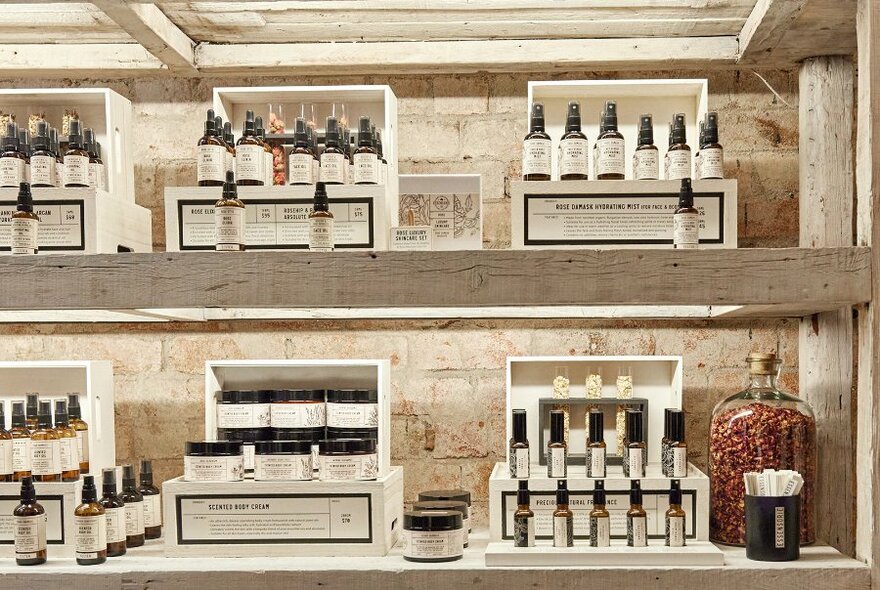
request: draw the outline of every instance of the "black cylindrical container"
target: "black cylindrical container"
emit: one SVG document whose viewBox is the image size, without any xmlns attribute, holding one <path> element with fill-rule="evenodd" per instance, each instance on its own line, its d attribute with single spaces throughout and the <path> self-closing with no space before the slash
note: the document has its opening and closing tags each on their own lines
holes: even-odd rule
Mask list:
<svg viewBox="0 0 880 590">
<path fill-rule="evenodd" d="M 456 511 L 461 512 L 463 520 L 463 545 L 466 549 L 469 544 L 469 507 L 467 503 L 463 501 L 449 500 L 443 500 L 441 501 L 422 501 L 414 502 L 412 506 L 412 511 Z"/>
<path fill-rule="evenodd" d="M 409 561 L 422 562 L 446 562 L 461 559 L 463 554 L 463 525 L 462 514 L 457 511 L 405 511 L 404 516 L 403 539 L 403 558 Z"/>
<path fill-rule="evenodd" d="M 801 501 L 800 496 L 755 496 L 745 495 L 746 555 L 748 559 L 760 561 L 791 561 L 799 559 L 800 535 L 800 521 Z"/>
</svg>

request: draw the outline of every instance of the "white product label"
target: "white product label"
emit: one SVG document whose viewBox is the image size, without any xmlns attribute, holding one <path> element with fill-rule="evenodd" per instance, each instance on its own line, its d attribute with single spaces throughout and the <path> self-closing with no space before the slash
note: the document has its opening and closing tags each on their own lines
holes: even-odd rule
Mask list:
<svg viewBox="0 0 880 590">
<path fill-rule="evenodd" d="M 32 440 L 32 447 L 31 470 L 33 475 L 56 475 L 61 473 L 60 446 L 59 440 Z"/>
<path fill-rule="evenodd" d="M 37 239 L 39 222 L 35 219 L 28 218 L 14 217 L 11 223 L 11 254 L 36 254 L 38 251 Z"/>
<path fill-rule="evenodd" d="M 288 184 L 314 184 L 313 169 L 314 159 L 311 154 L 297 153 L 291 153 L 288 160 Z"/>
<path fill-rule="evenodd" d="M 344 481 L 359 480 L 372 480 L 377 477 L 378 469 L 377 454 L 365 454 L 363 455 L 339 456 L 330 456 L 320 455 L 319 460 L 320 465 L 319 472 L 319 480 L 324 481 L 340 480 Z"/>
<path fill-rule="evenodd" d="M 774 548 L 781 549 L 785 548 L 785 507 L 779 506 L 774 508 Z"/>
<path fill-rule="evenodd" d="M 587 472 L 587 476 L 591 478 L 606 478 L 606 448 L 602 447 L 588 447 L 586 451 L 587 455 L 586 460 Z"/>
<path fill-rule="evenodd" d="M 694 157 L 694 179 L 697 180 L 702 179 L 702 157 L 699 151 Z"/>
<path fill-rule="evenodd" d="M 144 525 L 145 527 L 143 501 L 139 502 L 126 502 L 124 509 L 125 519 L 126 536 L 134 536 L 144 534 Z"/>
<path fill-rule="evenodd" d="M 126 540 L 125 507 L 117 508 L 105 508 L 105 516 L 107 532 L 107 541 L 112 544 Z"/>
<path fill-rule="evenodd" d="M 610 517 L 598 517 L 590 516 L 590 547 L 606 547 L 610 546 L 610 534 L 611 528 Z"/>
<path fill-rule="evenodd" d="M 530 474 L 530 456 L 528 448 L 516 448 L 511 451 L 511 477 L 517 479 L 528 479 Z"/>
<path fill-rule="evenodd" d="M 23 559 L 29 559 L 36 558 L 38 552 L 47 550 L 47 514 L 19 517 L 14 517 L 14 543 L 16 558 Z"/>
<path fill-rule="evenodd" d="M 675 248 L 688 249 L 698 248 L 699 242 L 699 213 L 680 213 L 674 215 L 673 222 L 673 242 Z"/>
<path fill-rule="evenodd" d="M 197 179 L 199 182 L 206 181 L 215 181 L 223 182 L 225 178 L 228 151 L 224 146 L 212 145 L 208 144 L 198 146 Z"/>
<path fill-rule="evenodd" d="M 671 448 L 672 458 L 671 472 L 670 477 L 675 478 L 682 478 L 687 477 L 688 473 L 687 452 L 687 447 L 677 447 L 672 449 Z"/>
<path fill-rule="evenodd" d="M 368 153 L 355 153 L 353 157 L 353 182 L 356 184 L 379 184 L 379 162 L 376 154 Z"/>
<path fill-rule="evenodd" d="M 0 475 L 7 475 L 12 474 L 14 470 L 13 451 L 13 439 L 0 439 Z"/>
<path fill-rule="evenodd" d="M 633 178 L 636 180 L 655 180 L 659 179 L 659 169 L 658 150 L 654 149 L 635 150 L 633 157 Z"/>
<path fill-rule="evenodd" d="M 277 480 L 300 481 L 313 479 L 313 466 L 311 453 L 304 455 L 257 455 L 255 459 L 255 466 L 254 479 L 258 481 L 265 480 Z"/>
<path fill-rule="evenodd" d="M 79 450 L 77 438 L 63 438 L 59 440 L 60 459 L 62 471 L 78 471 L 80 462 Z"/>
<path fill-rule="evenodd" d="M 678 180 L 686 178 L 691 178 L 692 171 L 692 167 L 691 163 L 692 159 L 690 150 L 681 149 L 667 152 L 669 167 L 667 177 L 668 180 Z"/>
<path fill-rule="evenodd" d="M 77 430 L 77 442 L 80 462 L 85 463 L 89 462 L 89 449 L 88 430 Z"/>
<path fill-rule="evenodd" d="M 162 524 L 161 494 L 156 494 L 146 495 L 143 496 L 143 503 L 144 521 L 145 527 L 155 527 L 163 525 Z"/>
<path fill-rule="evenodd" d="M 567 475 L 566 454 L 566 448 L 550 448 L 548 451 L 548 477 L 553 478 L 565 478 Z"/>
<path fill-rule="evenodd" d="M 608 174 L 617 174 L 621 175 L 625 174 L 624 140 L 620 138 L 602 138 L 597 141 L 597 176 Z"/>
<path fill-rule="evenodd" d="M 102 163 L 97 163 L 96 165 L 95 172 L 97 184 L 97 188 L 103 190 L 107 190 L 107 184 L 106 165 Z"/>
<path fill-rule="evenodd" d="M 588 175 L 589 170 L 588 159 L 589 146 L 587 139 L 577 139 L 572 138 L 561 140 L 559 146 L 559 160 L 558 165 L 560 178 L 564 175 Z"/>
<path fill-rule="evenodd" d="M 535 517 L 514 517 L 514 547 L 535 547 Z"/>
<path fill-rule="evenodd" d="M 217 428 L 230 428 L 234 429 L 239 428 L 262 428 L 270 426 L 271 406 L 267 403 L 259 403 L 255 404 L 217 404 Z"/>
<path fill-rule="evenodd" d="M 252 443 L 244 443 L 242 446 L 243 458 L 243 465 L 246 472 L 252 472 L 255 467 L 255 444 L 251 442 Z"/>
<path fill-rule="evenodd" d="M 645 477 L 644 449 L 638 448 L 630 448 L 625 459 L 628 465 L 628 477 L 637 479 Z"/>
<path fill-rule="evenodd" d="M 274 186 L 274 173 L 273 175 L 274 167 L 274 157 L 271 151 L 265 152 L 264 153 L 265 168 L 264 181 L 267 186 Z"/>
<path fill-rule="evenodd" d="M 463 544 L 461 532 L 457 530 L 445 531 L 417 531 L 403 530 L 402 535 L 402 546 L 403 556 L 411 558 L 437 559 L 463 556 Z"/>
<path fill-rule="evenodd" d="M 26 181 L 25 162 L 23 159 L 12 157 L 2 157 L 0 160 L 0 186 L 5 187 L 11 187 L 18 188 L 20 183 Z"/>
<path fill-rule="evenodd" d="M 686 545 L 685 536 L 685 517 L 681 516 L 667 516 L 666 518 L 665 545 L 672 547 L 682 547 Z"/>
<path fill-rule="evenodd" d="M 343 154 L 331 153 L 322 153 L 320 157 L 320 180 L 327 183 L 344 183 L 345 179 L 345 171 L 344 167 L 347 166 L 347 160 Z"/>
<path fill-rule="evenodd" d="M 107 543 L 107 523 L 105 517 L 101 516 L 74 516 L 75 548 L 76 557 L 82 559 L 94 559 L 98 557 L 98 551 L 106 551 Z"/>
<path fill-rule="evenodd" d="M 553 519 L 553 547 L 572 547 L 574 539 L 573 532 L 573 518 L 562 516 L 555 516 Z"/>
<path fill-rule="evenodd" d="M 89 179 L 88 183 L 90 188 L 98 188 L 99 184 L 99 176 L 100 172 L 98 168 L 99 164 L 90 161 L 89 166 Z"/>
<path fill-rule="evenodd" d="M 258 145 L 241 144 L 236 146 L 235 155 L 235 176 L 238 181 L 244 180 L 263 181 L 265 170 L 264 156 L 265 152 L 262 146 Z"/>
<path fill-rule="evenodd" d="M 314 182 L 320 180 L 320 161 L 316 158 L 313 157 L 312 162 L 312 178 Z"/>
<path fill-rule="evenodd" d="M 64 169 L 63 162 L 59 163 L 56 158 L 55 169 L 55 177 L 54 186 L 59 187 L 63 187 L 64 173 Z"/>
<path fill-rule="evenodd" d="M 227 206 L 225 207 L 215 207 L 215 224 L 216 246 L 216 250 L 239 250 L 240 246 L 244 245 L 244 233 L 245 209 L 241 207 Z"/>
<path fill-rule="evenodd" d="M 31 472 L 32 442 L 30 438 L 15 438 L 13 441 L 13 467 L 15 472 Z"/>
<path fill-rule="evenodd" d="M 534 174 L 538 174 L 551 175 L 551 140 L 547 139 L 527 139 L 523 143 L 522 172 L 523 176 Z"/>
<path fill-rule="evenodd" d="M 330 217 L 309 217 L 309 250 L 313 252 L 331 252 L 334 248 L 334 219 Z"/>
<path fill-rule="evenodd" d="M 32 185 L 43 186 L 55 186 L 56 180 L 56 173 L 55 169 L 56 159 L 52 156 L 31 156 L 31 181 Z"/>
<path fill-rule="evenodd" d="M 89 157 L 78 155 L 64 155 L 64 186 L 70 186 L 74 185 L 81 186 L 88 186 L 89 182 Z"/>
<path fill-rule="evenodd" d="M 635 516 L 633 517 L 628 517 L 627 529 L 628 537 L 628 545 L 634 547 L 643 547 L 647 546 L 647 516 Z"/>
<path fill-rule="evenodd" d="M 324 427 L 326 424 L 326 410 L 324 402 L 315 402 L 311 403 L 275 403 L 271 404 L 271 426 L 274 428 L 307 428 Z"/>
<path fill-rule="evenodd" d="M 326 417 L 327 427 L 340 428 L 373 428 L 378 427 L 378 403 L 342 403 L 328 402 L 326 405 Z"/>
<path fill-rule="evenodd" d="M 723 148 L 706 148 L 700 150 L 700 178 L 705 179 L 720 179 L 724 177 L 723 166 Z"/>
<path fill-rule="evenodd" d="M 201 456 L 184 456 L 184 480 L 189 481 L 215 482 L 219 481 L 223 482 L 242 481 L 244 473 L 243 455 L 213 457 Z"/>
</svg>

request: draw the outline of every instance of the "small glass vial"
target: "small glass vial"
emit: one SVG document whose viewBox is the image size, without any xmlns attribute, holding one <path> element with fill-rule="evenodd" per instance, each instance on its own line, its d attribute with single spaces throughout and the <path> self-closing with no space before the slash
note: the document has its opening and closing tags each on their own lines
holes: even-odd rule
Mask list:
<svg viewBox="0 0 880 590">
<path fill-rule="evenodd" d="M 221 137 L 222 129 L 218 129 L 216 125 L 215 113 L 213 109 L 208 109 L 204 126 L 204 134 L 197 143 L 197 180 L 198 186 L 222 186 L 226 177 L 228 152 L 227 146 Z"/>
<path fill-rule="evenodd" d="M 672 128 L 672 143 L 667 152 L 669 159 L 669 171 L 667 177 L 668 180 L 673 180 L 690 179 L 692 174 L 692 158 L 691 149 L 686 142 L 686 126 L 684 113 L 676 113 L 674 117 Z"/>
<path fill-rule="evenodd" d="M 673 216 L 673 249 L 697 249 L 699 245 L 699 212 L 694 206 L 693 192 L 690 179 L 685 177 L 681 182 L 678 207 Z"/>
<path fill-rule="evenodd" d="M 237 197 L 237 189 L 233 172 L 226 172 L 226 181 L 223 186 L 221 198 L 215 204 L 215 211 L 216 251 L 245 251 L 244 229 L 245 225 L 245 204 Z"/>
<path fill-rule="evenodd" d="M 567 445 L 564 438 L 565 413 L 561 410 L 552 410 L 550 414 L 550 439 L 547 450 L 547 469 L 549 478 L 567 478 Z"/>
<path fill-rule="evenodd" d="M 26 155 L 20 151 L 18 144 L 18 131 L 16 123 L 9 121 L 6 126 L 6 133 L 3 138 L 3 148 L 0 154 L 0 187 L 14 188 L 27 181 L 26 170 Z"/>
<path fill-rule="evenodd" d="M 265 164 L 265 151 L 262 141 L 257 137 L 253 110 L 247 110 L 242 135 L 238 140 L 235 147 L 235 176 L 238 185 L 246 186 L 264 186 Z"/>
<path fill-rule="evenodd" d="M 82 418 L 82 412 L 79 400 L 79 394 L 68 394 L 68 405 L 69 421 L 76 433 L 80 464 L 79 468 L 80 472 L 84 474 L 89 472 L 90 468 L 89 440 L 89 429 L 88 425 Z"/>
<path fill-rule="evenodd" d="M 77 119 L 72 119 L 69 124 L 70 133 L 68 139 L 68 148 L 64 156 L 64 187 L 74 187 L 87 188 L 89 185 L 89 164 L 90 158 L 88 152 L 84 149 L 81 122 Z"/>
<path fill-rule="evenodd" d="M 20 481 L 25 477 L 31 477 L 31 463 L 32 449 L 31 434 L 26 424 L 24 402 L 13 402 L 12 407 L 12 426 L 10 433 L 12 437 L 13 449 L 13 481 Z"/>
<path fill-rule="evenodd" d="M 534 513 L 530 508 L 530 494 L 527 480 L 520 480 L 517 493 L 517 508 L 514 513 L 514 529 L 513 534 L 515 547 L 535 547 L 535 526 Z"/>
<path fill-rule="evenodd" d="M 587 180 L 589 176 L 589 148 L 588 139 L 581 129 L 581 112 L 579 103 L 575 101 L 569 102 L 565 132 L 560 140 L 558 154 L 559 180 Z"/>
<path fill-rule="evenodd" d="M 162 512 L 161 493 L 158 487 L 154 485 L 151 460 L 141 460 L 140 464 L 139 483 L 137 490 L 143 497 L 145 539 L 149 540 L 161 538 L 162 529 Z"/>
<path fill-rule="evenodd" d="M 126 546 L 130 548 L 144 545 L 145 539 L 144 505 L 143 496 L 137 489 L 134 469 L 132 465 L 126 463 L 123 467 L 123 488 L 120 498 L 125 504 Z"/>
<path fill-rule="evenodd" d="M 618 130 L 617 111 L 616 102 L 610 100 L 606 102 L 603 115 L 604 129 L 597 139 L 597 180 L 623 180 L 625 176 L 625 144 L 624 137 Z"/>
<path fill-rule="evenodd" d="M 309 147 L 307 130 L 305 120 L 301 117 L 295 118 L 294 147 L 290 152 L 288 158 L 288 183 L 291 185 L 313 185 L 316 180 L 313 175 L 314 169 L 314 155 Z"/>
<path fill-rule="evenodd" d="M 47 560 L 47 515 L 42 505 L 37 502 L 33 479 L 28 476 L 21 479 L 20 503 L 13 511 L 14 548 L 16 564 L 23 566 L 44 564 Z"/>
<path fill-rule="evenodd" d="M 540 103 L 533 103 L 531 113 L 530 131 L 525 137 L 523 143 L 522 170 L 522 177 L 524 181 L 551 181 L 551 166 L 552 162 L 551 147 L 552 143 L 550 137 L 545 131 L 544 105 Z"/>
<path fill-rule="evenodd" d="M 329 208 L 329 201 L 324 182 L 317 182 L 315 190 L 313 208 L 309 215 L 309 251 L 316 252 L 332 252 L 335 246 L 334 237 L 334 217 Z"/>
<path fill-rule="evenodd" d="M 325 147 L 320 156 L 320 180 L 325 184 L 330 184 L 337 185 L 345 183 L 345 170 L 348 164 L 345 152 L 340 145 L 340 133 L 337 119 L 331 116 L 326 118 L 325 135 Z"/>
<path fill-rule="evenodd" d="M 34 148 L 30 158 L 31 164 L 31 186 L 35 188 L 42 187 L 52 187 L 56 186 L 56 157 L 50 148 L 50 144 L 49 127 L 46 121 L 41 120 L 37 122 L 37 133 L 34 138 Z"/>
<path fill-rule="evenodd" d="M 713 111 L 706 114 L 704 132 L 704 139 L 701 143 L 700 148 L 700 179 L 720 179 L 724 178 L 724 167 L 723 148 L 718 142 L 718 113 Z"/>
<path fill-rule="evenodd" d="M 378 152 L 373 145 L 373 136 L 369 117 L 363 116 L 359 119 L 358 142 L 358 147 L 353 156 L 353 180 L 354 184 L 368 184 L 372 185 L 379 184 L 379 165 Z"/>
<path fill-rule="evenodd" d="M 31 468 L 34 482 L 61 482 L 60 440 L 57 433 L 52 427 L 52 417 L 51 402 L 41 402 L 39 404 L 38 422 L 37 429 L 31 433 L 32 447 Z"/>
<path fill-rule="evenodd" d="M 13 434 L 5 429 L 5 417 L 4 404 L 0 401 L 0 482 L 9 482 L 13 481 L 14 470 L 13 457 Z"/>
<path fill-rule="evenodd" d="M 606 444 L 604 441 L 604 415 L 599 409 L 594 409 L 589 412 L 589 436 L 586 448 L 586 471 L 587 477 L 591 478 L 604 479 L 606 475 L 607 464 L 606 457 Z"/>
<path fill-rule="evenodd" d="M 590 547 L 610 547 L 610 514 L 606 506 L 606 494 L 604 486 L 604 480 L 596 480 L 593 493 L 593 505 L 589 515 L 590 525 Z"/>
<path fill-rule="evenodd" d="M 404 512 L 404 524 L 402 533 L 403 543 L 403 556 L 406 561 L 435 563 L 454 561 L 462 558 L 464 545 L 462 536 L 463 520 L 460 512 L 435 510 L 427 511 L 413 510 Z"/>
<path fill-rule="evenodd" d="M 102 496 L 99 501 L 105 512 L 107 535 L 107 557 L 114 557 L 123 555 L 127 553 L 126 537 L 125 504 L 117 494 L 116 475 L 115 469 L 107 468 L 102 471 Z"/>
<path fill-rule="evenodd" d="M 530 470 L 530 460 L 529 443 L 527 437 L 526 409 L 514 409 L 512 412 L 512 437 L 509 444 L 508 457 L 509 461 L 510 475 L 511 479 L 528 479 Z"/>
<path fill-rule="evenodd" d="M 569 506 L 569 494 L 566 480 L 559 480 L 557 484 L 556 498 L 557 506 L 553 513 L 553 547 L 573 547 L 574 543 L 573 520 L 573 513 Z"/>
<path fill-rule="evenodd" d="M 626 514 L 627 522 L 627 545 L 631 547 L 645 547 L 648 545 L 647 534 L 647 514 L 643 506 L 643 498 L 640 481 L 641 480 L 635 479 L 631 481 L 630 498 L 630 507 Z"/>
<path fill-rule="evenodd" d="M 33 200 L 29 186 L 26 182 L 22 182 L 19 186 L 16 209 L 11 216 L 11 253 L 15 255 L 38 254 L 38 234 L 40 219 L 33 209 Z"/>
<path fill-rule="evenodd" d="M 83 478 L 82 497 L 82 503 L 75 508 L 74 515 L 74 527 L 75 557 L 78 565 L 96 565 L 106 562 L 108 550 L 107 525 L 105 510 L 98 501 L 96 488 L 93 476 L 88 475 Z"/>
<path fill-rule="evenodd" d="M 654 144 L 652 114 L 642 114 L 640 118 L 638 140 L 638 144 L 633 155 L 633 180 L 659 180 L 659 150 Z"/>
<path fill-rule="evenodd" d="M 665 546 L 674 547 L 684 547 L 686 544 L 686 514 L 682 507 L 682 494 L 679 480 L 674 479 L 670 482 L 669 503 L 669 508 L 665 513 Z"/>
<path fill-rule="evenodd" d="M 67 412 L 67 400 L 55 400 L 54 428 L 59 440 L 59 445 L 62 481 L 69 482 L 78 480 L 80 476 L 79 466 L 80 464 L 79 449 L 76 432 L 70 425 Z"/>
<path fill-rule="evenodd" d="M 624 476 L 629 478 L 640 479 L 645 477 L 647 458 L 647 450 L 644 438 L 644 432 L 643 413 L 638 410 L 631 410 L 627 412 L 627 425 L 626 429 L 627 433 L 626 455 L 624 458 L 623 466 Z"/>
</svg>

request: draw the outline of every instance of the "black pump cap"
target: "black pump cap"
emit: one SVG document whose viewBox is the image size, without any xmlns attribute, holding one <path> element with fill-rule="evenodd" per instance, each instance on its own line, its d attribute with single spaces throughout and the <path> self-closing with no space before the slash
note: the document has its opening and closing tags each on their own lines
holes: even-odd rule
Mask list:
<svg viewBox="0 0 880 590">
<path fill-rule="evenodd" d="M 718 143 L 718 112 L 711 111 L 706 114 L 704 132 L 704 138 L 703 143 L 709 144 L 714 143 Z"/>
<path fill-rule="evenodd" d="M 39 409 L 37 417 L 38 419 L 38 426 L 46 428 L 52 428 L 52 413 L 51 402 L 47 401 L 39 401 Z"/>
<path fill-rule="evenodd" d="M 604 415 L 602 411 L 597 409 L 592 409 L 589 414 L 589 443 L 598 443 L 604 441 Z"/>
<path fill-rule="evenodd" d="M 123 488 L 134 487 L 136 478 L 135 473 L 134 467 L 130 464 L 124 464 L 123 467 Z"/>
<path fill-rule="evenodd" d="M 19 211 L 33 212 L 33 198 L 31 192 L 30 184 L 26 182 L 21 182 L 19 186 L 19 191 L 17 199 L 17 205 L 16 209 Z"/>
<path fill-rule="evenodd" d="M 545 131 L 545 124 L 544 105 L 541 103 L 533 103 L 531 111 L 531 122 L 530 131 Z"/>
<path fill-rule="evenodd" d="M 339 130 L 337 118 L 330 116 L 326 118 L 325 131 L 325 146 L 339 146 Z"/>
<path fill-rule="evenodd" d="M 21 479 L 21 484 L 20 499 L 22 503 L 32 503 L 36 501 L 36 495 L 32 476 L 26 476 Z"/>
<path fill-rule="evenodd" d="M 81 411 L 81 407 L 79 403 L 79 394 L 68 394 L 68 413 L 71 418 L 81 419 L 82 415 Z"/>
<path fill-rule="evenodd" d="M 54 420 L 55 426 L 63 425 L 67 425 L 69 421 L 67 409 L 67 400 L 55 400 L 55 407 Z"/>
<path fill-rule="evenodd" d="M 593 498 L 593 503 L 594 507 L 597 505 L 606 505 L 606 493 L 604 484 L 604 480 L 596 480 L 594 485 Z"/>
<path fill-rule="evenodd" d="M 81 122 L 77 119 L 72 119 L 69 124 L 69 128 L 68 145 L 69 149 L 80 148 L 82 147 L 82 131 Z"/>
<path fill-rule="evenodd" d="M 373 145 L 372 128 L 369 116 L 361 116 L 359 120 L 358 141 L 358 147 L 370 147 Z"/>
<path fill-rule="evenodd" d="M 222 192 L 222 199 L 232 200 L 237 199 L 237 187 L 235 182 L 234 173 L 233 171 L 226 171 L 226 179 L 223 185 Z"/>
<path fill-rule="evenodd" d="M 679 208 L 686 207 L 690 208 L 693 207 L 693 192 L 691 179 L 687 178 L 681 179 L 681 184 L 679 196 Z"/>
<path fill-rule="evenodd" d="M 680 485 L 680 480 L 675 479 L 670 481 L 669 503 L 672 505 L 681 505 L 682 501 L 682 493 Z"/>
<path fill-rule="evenodd" d="M 26 402 L 26 413 L 28 418 L 36 418 L 39 412 L 39 395 L 35 393 L 30 393 L 26 395 L 27 404 Z"/>
<path fill-rule="evenodd" d="M 49 135 L 49 124 L 44 120 L 37 121 L 37 132 L 33 139 L 33 146 L 35 150 L 45 150 L 49 149 L 50 142 Z"/>
<path fill-rule="evenodd" d="M 326 191 L 326 187 L 325 183 L 320 181 L 316 183 L 314 197 L 314 210 L 319 211 L 325 211 L 329 210 L 329 199 Z"/>
<path fill-rule="evenodd" d="M 150 460 L 142 459 L 140 462 L 140 469 L 139 480 L 142 485 L 153 485 L 153 479 L 152 464 Z"/>
<path fill-rule="evenodd" d="M 5 404 L 1 403 L 0 404 L 0 430 L 4 429 L 5 427 Z"/>
<path fill-rule="evenodd" d="M 84 136 L 83 145 L 84 149 L 91 155 L 89 156 L 95 157 L 96 155 L 95 139 L 93 130 L 90 128 L 85 128 L 83 132 Z"/>
<path fill-rule="evenodd" d="M 514 443 L 523 443 L 527 442 L 527 435 L 526 410 L 514 409 L 512 413 L 512 430 Z"/>
<path fill-rule="evenodd" d="M 17 127 L 15 123 L 10 121 L 6 125 L 6 132 L 3 138 L 3 149 L 7 151 L 15 151 L 17 139 L 18 141 Z"/>
<path fill-rule="evenodd" d="M 567 505 L 569 502 L 569 491 L 567 488 L 567 480 L 560 480 L 557 482 L 556 499 L 557 504 Z"/>
<path fill-rule="evenodd" d="M 610 100 L 605 102 L 604 119 L 604 124 L 605 130 L 613 131 L 617 131 L 617 108 L 616 101 Z"/>
<path fill-rule="evenodd" d="M 234 137 L 231 122 L 224 122 L 222 127 L 223 129 L 223 136 L 226 143 L 230 145 L 234 144 Z"/>
<path fill-rule="evenodd" d="M 308 143 L 308 137 L 306 123 L 302 117 L 298 117 L 295 119 L 294 132 L 294 139 L 297 147 L 307 147 Z"/>
<path fill-rule="evenodd" d="M 517 503 L 520 505 L 529 505 L 530 495 L 527 480 L 520 480 L 518 489 L 517 494 Z"/>
<path fill-rule="evenodd" d="M 564 442 L 564 430 L 565 412 L 562 410 L 552 410 L 550 414 L 550 443 L 560 443 Z"/>
<path fill-rule="evenodd" d="M 641 505 L 643 502 L 643 497 L 640 480 L 636 479 L 631 480 L 630 498 L 630 504 L 636 504 Z"/>
<path fill-rule="evenodd" d="M 579 103 L 576 101 L 570 101 L 568 104 L 567 118 L 566 123 L 566 131 L 581 131 L 581 111 Z"/>
<path fill-rule="evenodd" d="M 24 402 L 13 402 L 12 407 L 12 427 L 26 427 L 26 422 Z"/>
<path fill-rule="evenodd" d="M 685 441 L 685 413 L 681 410 L 676 410 L 672 415 L 672 422 L 671 439 L 677 442 L 681 442 Z"/>
<path fill-rule="evenodd" d="M 264 137 L 265 131 L 263 124 L 263 120 L 261 116 L 256 116 L 254 120 L 255 122 L 255 134 L 259 137 Z"/>
<path fill-rule="evenodd" d="M 82 500 L 83 503 L 93 503 L 97 501 L 97 490 L 95 485 L 94 476 L 90 475 L 86 475 L 83 477 Z"/>
<path fill-rule="evenodd" d="M 242 127 L 244 136 L 251 135 L 251 136 L 255 135 L 255 127 L 254 112 L 250 110 L 246 110 L 246 117 Z"/>
<path fill-rule="evenodd" d="M 106 468 L 102 470 L 102 491 L 103 495 L 116 495 L 117 492 L 116 475 L 115 469 L 111 468 Z"/>
<path fill-rule="evenodd" d="M 686 118 L 684 113 L 676 113 L 674 116 L 672 128 L 672 140 L 674 144 L 686 144 Z"/>
<path fill-rule="evenodd" d="M 626 439 L 629 443 L 638 442 L 644 442 L 643 417 L 643 413 L 638 410 L 629 410 L 626 414 Z"/>
<path fill-rule="evenodd" d="M 638 145 L 653 145 L 654 141 L 653 134 L 653 119 L 651 114 L 642 114 L 640 116 L 638 140 Z"/>
<path fill-rule="evenodd" d="M 18 143 L 20 151 L 26 154 L 30 154 L 30 135 L 29 130 L 25 128 L 26 129 L 20 129 L 18 133 Z"/>
<path fill-rule="evenodd" d="M 49 139 L 50 149 L 57 153 L 60 147 L 58 137 L 58 132 L 56 128 L 49 126 Z"/>
<path fill-rule="evenodd" d="M 664 408 L 664 438 L 671 439 L 672 433 L 672 413 L 677 409 L 673 408 Z"/>
</svg>

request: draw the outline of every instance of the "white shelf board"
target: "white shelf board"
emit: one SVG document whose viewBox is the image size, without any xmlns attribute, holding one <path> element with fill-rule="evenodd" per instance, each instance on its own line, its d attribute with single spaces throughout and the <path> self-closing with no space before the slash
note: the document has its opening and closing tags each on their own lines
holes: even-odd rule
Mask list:
<svg viewBox="0 0 880 590">
<path fill-rule="evenodd" d="M 486 567 L 607 567 L 611 566 L 632 567 L 650 566 L 659 567 L 677 566 L 690 567 L 724 566 L 724 552 L 708 541 L 691 541 L 684 547 L 667 547 L 656 541 L 646 547 L 627 547 L 625 541 L 616 541 L 608 548 L 594 548 L 583 542 L 569 548 L 552 547 L 552 542 L 546 541 L 537 542 L 535 547 L 517 548 L 509 541 L 489 542 L 485 554 Z"/>
</svg>

